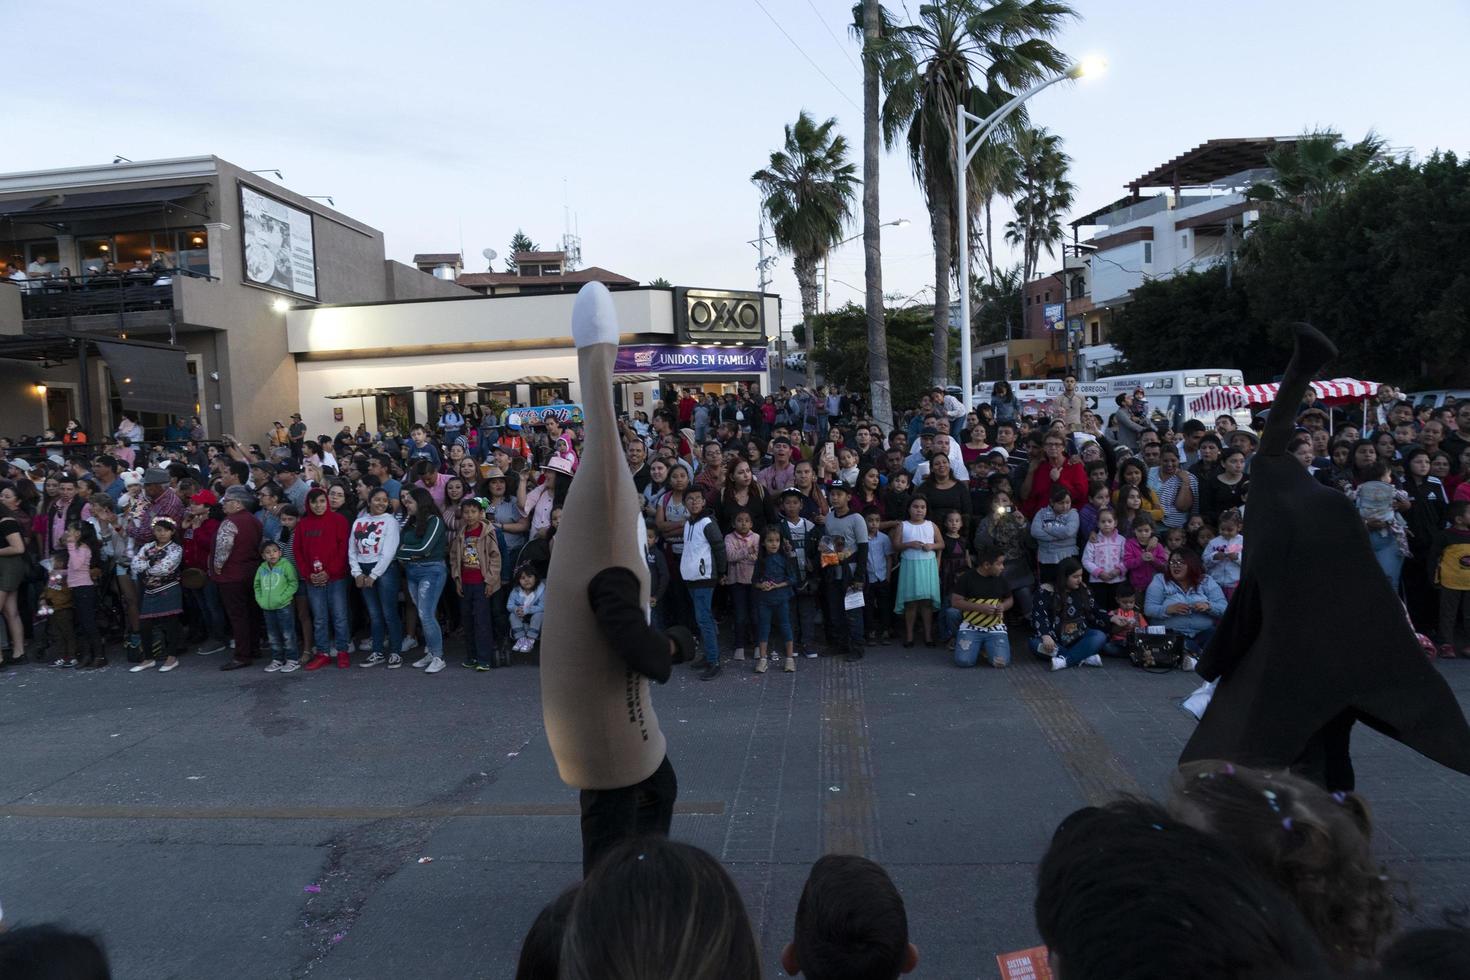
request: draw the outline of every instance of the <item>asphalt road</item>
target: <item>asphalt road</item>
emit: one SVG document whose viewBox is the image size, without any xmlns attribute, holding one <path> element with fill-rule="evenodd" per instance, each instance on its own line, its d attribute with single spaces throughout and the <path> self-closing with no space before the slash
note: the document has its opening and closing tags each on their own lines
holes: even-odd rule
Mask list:
<svg viewBox="0 0 1470 980">
<path fill-rule="evenodd" d="M 0 679 L 0 896 L 9 924 L 55 920 L 101 934 L 120 978 L 246 978 L 505 977 L 512 974 L 521 938 L 542 904 L 580 875 L 576 795 L 558 781 L 540 724 L 537 672 L 526 665 L 491 673 L 327 669 L 313 674 L 219 673 L 218 658 L 191 657 L 171 675 L 10 669 Z M 1123 792 L 1159 793 L 1193 721 L 1176 704 L 1195 685 L 1190 675 L 1147 675 L 1118 662 L 1054 674 L 1023 656 L 1011 670 L 956 671 L 940 651 L 884 647 L 856 666 L 834 660 L 800 661 L 796 675 L 728 670 L 710 684 L 683 668 L 654 698 L 682 789 L 673 833 L 720 856 L 740 885 L 773 978 L 809 865 L 825 851 L 861 852 L 884 863 L 905 895 L 924 977 L 995 977 L 995 954 L 1036 943 L 1031 911 L 1035 865 L 1059 819 L 1079 806 Z M 1440 908 L 1470 905 L 1470 844 L 1463 832 L 1470 782 L 1360 728 L 1354 744 L 1362 792 L 1374 803 L 1380 851 L 1415 896 L 1410 921 L 1437 921 Z M 1470 662 L 1441 666 L 1463 701 L 1470 701 Z"/>
</svg>

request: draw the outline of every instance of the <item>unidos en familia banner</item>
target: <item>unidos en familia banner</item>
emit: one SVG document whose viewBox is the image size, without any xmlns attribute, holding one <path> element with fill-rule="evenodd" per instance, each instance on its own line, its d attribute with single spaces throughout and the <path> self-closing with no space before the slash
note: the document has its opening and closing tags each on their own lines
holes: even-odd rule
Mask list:
<svg viewBox="0 0 1470 980">
<path fill-rule="evenodd" d="M 621 373 L 759 373 L 767 370 L 767 350 L 763 347 L 707 347 L 692 345 L 632 345 L 619 348 L 614 371 Z"/>
</svg>

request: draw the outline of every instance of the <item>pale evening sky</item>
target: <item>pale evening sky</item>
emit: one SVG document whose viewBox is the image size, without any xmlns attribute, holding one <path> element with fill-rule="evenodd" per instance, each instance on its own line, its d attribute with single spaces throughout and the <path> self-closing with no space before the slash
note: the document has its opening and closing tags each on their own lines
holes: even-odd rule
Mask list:
<svg viewBox="0 0 1470 980">
<path fill-rule="evenodd" d="M 385 231 L 389 256 L 407 262 L 415 252 L 465 250 L 467 269 L 484 270 L 483 247 L 502 253 L 518 225 L 546 248 L 562 236 L 564 199 L 577 217 L 585 261 L 646 281 L 661 275 L 679 285 L 754 288 L 758 194 L 750 181 L 800 109 L 836 118 L 861 166 L 861 83 L 847 0 L 729 0 L 721 2 L 334 2 L 288 5 L 151 3 L 147 5 L 7 4 L 8 68 L 13 81 L 0 172 L 214 153 L 246 168 L 279 168 L 297 193 L 333 195 L 339 210 Z M 1127 180 L 1210 138 L 1295 134 L 1309 127 L 1332 127 L 1354 139 L 1374 127 L 1399 149 L 1470 149 L 1463 43 L 1470 34 L 1470 2 L 1431 0 L 1395 7 L 1355 0 L 1236 0 L 1075 0 L 1082 16 L 1057 42 L 1068 55 L 1104 54 L 1109 72 L 1095 82 L 1053 88 L 1031 102 L 1032 121 L 1061 134 L 1072 157 L 1079 215 L 1120 196 Z M 885 154 L 882 175 L 883 217 L 912 219 L 909 227 L 884 229 L 884 291 L 912 295 L 935 281 L 925 210 L 904 156 Z M 832 302 L 861 301 L 862 244 L 853 241 L 831 258 Z M 782 257 L 771 288 L 783 295 L 786 326 L 799 319 L 799 301 L 788 258 Z"/>
</svg>

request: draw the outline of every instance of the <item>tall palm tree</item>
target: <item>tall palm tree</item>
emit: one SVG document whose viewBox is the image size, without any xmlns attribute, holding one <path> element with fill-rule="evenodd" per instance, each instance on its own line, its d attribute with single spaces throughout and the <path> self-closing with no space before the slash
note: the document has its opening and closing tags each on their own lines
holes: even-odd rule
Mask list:
<svg viewBox="0 0 1470 980">
<path fill-rule="evenodd" d="M 986 266 L 989 280 L 993 281 L 997 278 L 992 207 L 995 196 L 1010 200 L 1019 193 L 1019 161 L 1012 143 L 1013 134 L 1008 133 L 1004 136 L 993 136 L 978 150 L 973 165 L 979 175 L 974 185 L 983 205 L 984 225 L 983 236 L 977 232 L 977 238 Z"/>
<path fill-rule="evenodd" d="M 881 117 L 885 142 L 891 149 L 902 137 L 907 144 L 912 170 L 923 189 L 929 211 L 936 263 L 936 291 L 931 375 L 936 384 L 944 384 L 949 374 L 950 284 L 959 242 L 972 242 L 974 228 L 955 229 L 957 211 L 955 159 L 957 107 L 961 105 L 982 118 L 1011 99 L 1016 91 L 1066 68 L 1067 59 L 1048 41 L 1075 12 L 1069 4 L 1055 0 L 940 0 L 920 6 L 915 23 L 892 27 L 884 36 L 883 79 L 886 95 Z M 988 174 L 978 153 L 966 178 L 975 204 L 984 199 Z M 1009 118 L 1010 127 L 1024 125 L 1023 109 Z M 969 209 L 971 222 L 978 220 L 980 208 Z"/>
<path fill-rule="evenodd" d="M 1295 141 L 1278 147 L 1266 157 L 1275 174 L 1269 182 L 1254 185 L 1248 192 L 1248 196 L 1259 199 L 1278 201 L 1309 216 L 1316 207 L 1337 197 L 1361 177 L 1390 163 L 1385 140 L 1370 130 L 1361 141 L 1348 145 L 1339 134 L 1322 131 L 1307 133 Z"/>
<path fill-rule="evenodd" d="M 804 109 L 795 123 L 785 126 L 784 148 L 771 154 L 768 166 L 751 176 L 763 195 L 762 205 L 770 219 L 779 249 L 790 252 L 802 302 L 806 356 L 806 384 L 814 385 L 814 317 L 817 312 L 817 265 L 842 238 L 843 230 L 852 215 L 857 181 L 854 165 L 847 162 L 847 142 L 842 135 L 834 132 L 837 120 L 833 117 L 818 125 Z"/>
<path fill-rule="evenodd" d="M 880 0 L 861 0 L 861 36 L 863 51 L 863 73 L 864 136 L 863 145 L 863 237 L 865 268 L 865 296 L 871 417 L 877 420 L 886 434 L 893 423 L 890 373 L 882 283 L 881 254 L 881 214 L 879 192 L 879 170 L 881 154 L 880 92 L 882 20 Z"/>
<path fill-rule="evenodd" d="M 1016 162 L 1016 181 L 1018 196 L 1015 202 L 1015 219 L 1007 224 L 1006 236 L 1008 243 L 1021 247 L 1023 282 L 1029 282 L 1037 271 L 1041 250 L 1051 254 L 1064 237 L 1061 219 L 1072 207 L 1074 187 L 1067 177 L 1071 158 L 1061 150 L 1062 138 L 1046 129 L 1028 127 L 1017 134 L 1014 143 Z"/>
</svg>

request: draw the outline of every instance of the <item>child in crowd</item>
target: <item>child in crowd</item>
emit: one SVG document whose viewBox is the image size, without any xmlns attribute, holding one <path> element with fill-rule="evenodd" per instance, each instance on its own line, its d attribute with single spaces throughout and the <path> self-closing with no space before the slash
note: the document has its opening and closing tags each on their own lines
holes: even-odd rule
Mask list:
<svg viewBox="0 0 1470 980">
<path fill-rule="evenodd" d="M 1076 541 L 1085 546 L 1097 528 L 1099 516 L 1102 510 L 1111 507 L 1111 494 L 1105 482 L 1094 482 L 1089 486 L 1087 502 L 1078 511 L 1079 529 Z"/>
<path fill-rule="evenodd" d="M 774 623 L 784 644 L 783 670 L 792 673 L 796 668 L 792 614 L 795 601 L 795 585 L 798 569 L 797 562 L 779 528 L 768 527 L 761 540 L 762 549 L 751 571 L 756 605 L 758 654 L 754 672 L 765 673 L 769 665 L 769 635 Z"/>
<path fill-rule="evenodd" d="M 1220 840 L 1255 871 L 1278 886 L 1303 915 L 1335 967 L 1345 971 L 1373 964 L 1380 944 L 1393 931 L 1395 912 L 1390 878 L 1370 845 L 1372 821 L 1366 803 L 1353 793 L 1331 793 L 1302 777 L 1288 772 L 1272 772 L 1211 761 L 1186 764 L 1175 774 L 1168 809 L 1174 818 Z"/>
<path fill-rule="evenodd" d="M 1449 527 L 1440 533 L 1430 564 L 1439 594 L 1439 656 L 1447 658 L 1470 655 L 1470 645 L 1455 647 L 1457 620 L 1464 620 L 1466 632 L 1470 634 L 1470 500 L 1454 500 L 1448 508 Z"/>
<path fill-rule="evenodd" d="M 183 557 L 183 545 L 175 540 L 178 531 L 176 522 L 172 518 L 160 516 L 154 519 L 152 525 L 154 540 L 138 549 L 131 563 L 133 574 L 137 577 L 140 595 L 139 618 L 140 622 L 143 660 L 130 668 L 130 672 L 140 672 L 153 668 L 160 653 L 165 657 L 159 673 L 172 671 L 179 663 L 177 656 L 181 643 L 182 588 L 180 580 Z"/>
<path fill-rule="evenodd" d="M 692 486 L 684 493 L 684 504 L 689 514 L 683 530 L 683 544 L 679 572 L 690 599 L 699 636 L 704 648 L 704 672 L 700 679 L 711 680 L 720 672 L 720 655 L 718 631 L 712 608 L 714 586 L 728 573 L 724 541 L 705 506 L 705 492 L 700 486 Z"/>
<path fill-rule="evenodd" d="M 819 537 L 814 523 L 801 515 L 803 497 L 801 492 L 789 487 L 781 496 L 780 507 L 782 518 L 778 525 L 783 537 L 785 554 L 793 560 L 791 615 L 793 632 L 796 642 L 800 643 L 806 658 L 815 658 L 817 654 L 814 615 L 818 577 L 816 573 L 816 550 Z"/>
<path fill-rule="evenodd" d="M 1102 667 L 1100 654 L 1107 641 L 1108 619 L 1094 604 L 1092 597 L 1083 580 L 1085 573 L 1080 561 L 1073 557 L 1066 557 L 1058 564 L 1055 577 L 1050 583 L 1043 583 L 1033 607 L 1034 636 L 1028 641 L 1033 652 L 1049 660 L 1053 672 L 1082 664 L 1093 667 Z"/>
<path fill-rule="evenodd" d="M 900 470 L 889 477 L 883 496 L 883 511 L 892 522 L 887 530 L 889 533 L 902 522 L 902 517 L 908 513 L 908 503 L 913 495 L 911 474 L 904 470 Z"/>
<path fill-rule="evenodd" d="M 1138 595 L 1132 584 L 1126 579 L 1117 584 L 1113 592 L 1113 607 L 1109 617 L 1111 628 L 1103 653 L 1109 656 L 1127 656 L 1130 637 L 1137 630 L 1147 629 L 1148 625 L 1147 619 L 1137 607 Z"/>
<path fill-rule="evenodd" d="M 796 909 L 794 940 L 784 948 L 780 963 L 789 976 L 801 975 L 809 980 L 845 980 L 849 978 L 893 978 L 912 972 L 918 964 L 918 951 L 910 941 L 904 901 L 884 869 L 869 859 L 853 855 L 828 854 L 813 865 Z"/>
<path fill-rule="evenodd" d="M 905 630 L 904 647 L 911 648 L 914 644 L 914 626 L 916 617 L 922 617 L 926 646 L 934 646 L 933 631 L 933 612 L 940 608 L 941 601 L 936 553 L 943 547 L 939 530 L 928 518 L 928 501 L 922 496 L 914 496 L 908 502 L 907 520 L 892 531 L 894 549 L 899 555 L 899 573 L 894 605 L 895 612 L 903 611 Z"/>
<path fill-rule="evenodd" d="M 669 586 L 669 568 L 659 541 L 659 536 L 655 526 L 649 524 L 645 529 L 645 558 L 648 568 L 650 580 L 650 624 L 656 629 L 664 629 L 664 621 L 663 608 L 659 605 Z"/>
<path fill-rule="evenodd" d="M 71 596 L 80 657 L 77 665 L 84 668 L 105 665 L 105 647 L 98 625 L 97 604 L 97 582 L 100 578 L 101 542 L 91 521 L 84 520 L 67 527 L 64 538 L 66 551 L 65 569 Z"/>
<path fill-rule="evenodd" d="M 1119 528 L 1126 535 L 1131 535 L 1136 519 L 1141 516 L 1150 516 L 1146 510 L 1142 492 L 1137 486 L 1127 485 L 1118 492 L 1117 508 Z"/>
<path fill-rule="evenodd" d="M 892 635 L 892 624 L 891 569 L 893 550 L 891 539 L 880 530 L 880 522 L 877 512 L 871 511 L 865 515 L 869 538 L 867 555 L 866 590 L 864 610 L 866 639 L 868 643 L 886 642 Z"/>
<path fill-rule="evenodd" d="M 1242 521 L 1238 511 L 1231 509 L 1220 514 L 1218 535 L 1212 538 L 1203 550 L 1203 561 L 1207 572 L 1221 588 L 1228 599 L 1233 596 L 1241 578 L 1241 562 L 1243 550 Z"/>
<path fill-rule="evenodd" d="M 1123 535 L 1119 533 L 1116 515 L 1110 505 L 1102 505 L 1098 511 L 1096 531 L 1090 536 L 1083 551 L 1082 563 L 1089 576 L 1091 589 L 1098 608 L 1109 609 L 1114 605 L 1115 588 L 1126 580 L 1127 572 L 1124 557 L 1127 542 Z"/>
<path fill-rule="evenodd" d="M 956 638 L 954 657 L 956 667 L 974 667 L 982 654 L 993 667 L 1006 668 L 1010 661 L 1009 637 L 1005 624 L 1005 614 L 1013 605 L 1013 597 L 1004 575 L 1006 556 L 1003 548 L 991 542 L 977 548 L 975 568 L 961 573 L 951 588 L 945 613 L 949 630 Z"/>
<path fill-rule="evenodd" d="M 512 648 L 513 652 L 526 653 L 532 650 L 539 638 L 543 619 L 545 586 L 534 566 L 523 564 L 516 572 L 516 587 L 511 590 L 506 604 L 515 641 Z"/>
<path fill-rule="evenodd" d="M 753 521 L 749 513 L 743 510 L 737 512 L 733 520 L 733 530 L 723 538 L 729 570 L 723 581 L 727 588 L 734 615 L 734 661 L 744 661 L 748 637 L 753 635 L 754 625 L 752 588 L 751 587 L 754 565 L 760 549 L 760 539 L 752 530 Z M 755 646 L 753 639 L 749 645 Z"/>
<path fill-rule="evenodd" d="M 1059 482 L 1052 487 L 1049 505 L 1037 511 L 1031 522 L 1031 532 L 1038 545 L 1038 561 L 1041 581 L 1046 582 L 1055 579 L 1057 566 L 1064 558 L 1077 557 L 1079 548 L 1077 544 L 1079 524 L 1079 516 L 1073 508 L 1070 492 Z"/>
<path fill-rule="evenodd" d="M 266 540 L 261 546 L 262 564 L 257 567 L 253 585 L 256 602 L 262 611 L 266 629 L 267 643 L 271 651 L 271 661 L 265 668 L 266 672 L 293 672 L 299 668 L 299 649 L 296 636 L 294 605 L 299 583 L 294 565 L 286 560 L 283 546 L 275 540 Z"/>
<path fill-rule="evenodd" d="M 483 672 L 509 663 L 508 657 L 501 659 L 494 635 L 490 606 L 501 584 L 500 569 L 501 557 L 493 525 L 487 520 L 485 502 L 479 497 L 465 497 L 460 504 L 461 522 L 451 541 L 449 555 L 451 575 L 461 602 L 461 621 L 464 625 L 466 650 L 465 667 Z"/>
<path fill-rule="evenodd" d="M 1408 541 L 1408 527 L 1405 518 L 1394 507 L 1396 500 L 1409 500 L 1407 493 L 1395 487 L 1393 476 L 1386 464 L 1381 461 L 1375 461 L 1366 468 L 1365 479 L 1354 492 L 1355 501 L 1360 517 L 1365 521 L 1380 521 L 1386 526 L 1380 530 L 1392 535 L 1401 556 L 1410 557 L 1412 553 Z"/>
<path fill-rule="evenodd" d="M 282 560 L 291 567 L 297 578 L 297 588 L 293 602 L 297 623 L 296 638 L 304 645 L 309 644 L 313 634 L 311 612 L 306 590 L 306 583 L 297 568 L 291 542 L 301 516 L 300 510 L 294 505 L 288 503 L 283 505 L 277 516 L 281 525 L 281 534 Z M 310 655 L 310 646 L 304 646 L 305 652 Z"/>
<path fill-rule="evenodd" d="M 51 556 L 51 564 L 36 621 L 38 631 L 43 633 L 37 637 L 37 647 L 45 656 L 54 650 L 58 656 L 50 665 L 60 668 L 75 668 L 78 663 L 76 652 L 77 645 L 71 589 L 68 584 L 66 566 L 69 554 L 59 547 Z"/>
<path fill-rule="evenodd" d="M 1217 529 L 1207 523 L 1202 523 L 1195 531 L 1191 532 L 1189 546 L 1196 554 L 1202 555 L 1209 544 L 1217 536 Z"/>
<path fill-rule="evenodd" d="M 949 641 L 949 648 L 953 650 L 954 634 L 948 627 L 949 619 L 947 615 L 948 600 L 960 575 L 971 568 L 969 550 L 962 536 L 963 526 L 963 515 L 956 511 L 945 511 L 941 525 L 942 531 L 942 549 L 939 553 L 940 569 L 941 621 L 942 631 Z"/>
<path fill-rule="evenodd" d="M 1165 570 L 1168 553 L 1156 537 L 1154 521 L 1146 515 L 1138 515 L 1132 522 L 1132 538 L 1125 544 L 1124 563 L 1128 571 L 1128 580 L 1136 591 L 1144 592 L 1155 576 Z"/>
<path fill-rule="evenodd" d="M 1162 540 L 1165 551 L 1169 553 L 1181 550 L 1192 549 L 1187 533 L 1183 527 L 1165 529 Z"/>
</svg>

